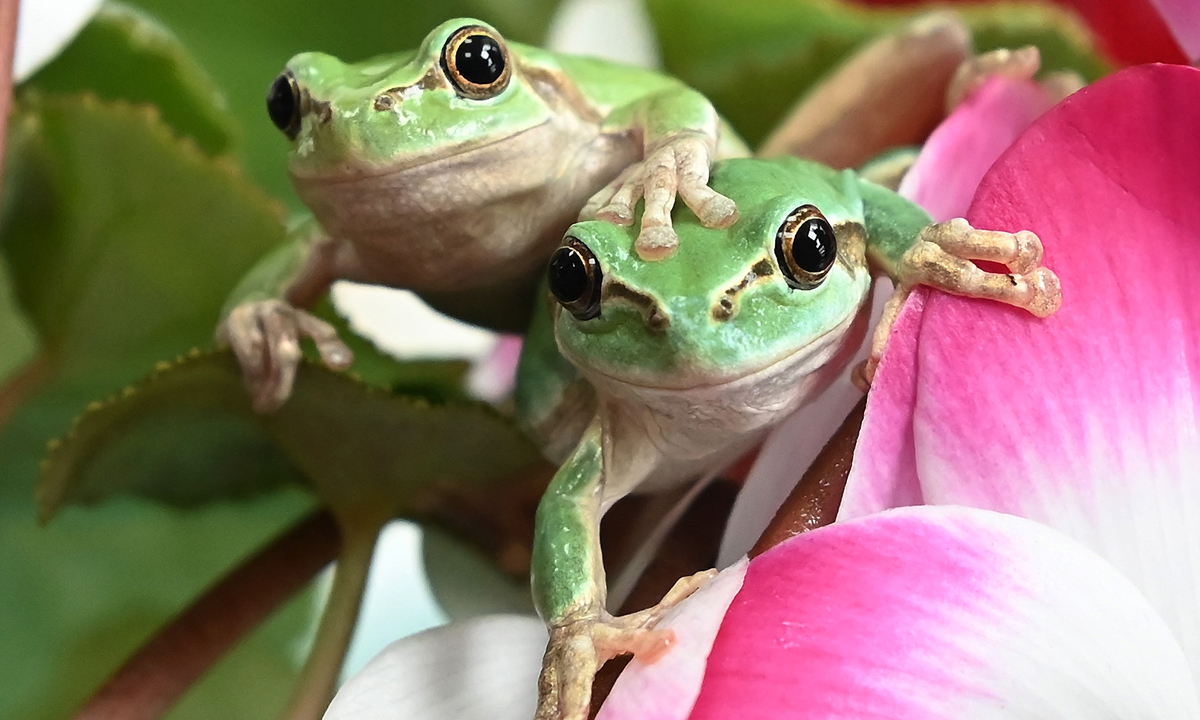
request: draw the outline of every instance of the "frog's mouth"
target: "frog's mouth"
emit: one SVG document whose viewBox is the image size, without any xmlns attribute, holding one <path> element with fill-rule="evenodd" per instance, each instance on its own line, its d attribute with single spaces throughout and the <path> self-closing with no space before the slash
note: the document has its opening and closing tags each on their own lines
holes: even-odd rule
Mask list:
<svg viewBox="0 0 1200 720">
<path fill-rule="evenodd" d="M 719 397 L 738 397 L 739 387 L 759 389 L 776 386 L 781 393 L 806 377 L 839 371 L 848 364 L 865 339 L 871 304 L 864 301 L 856 312 L 801 347 L 769 357 L 738 372 L 724 373 L 710 366 L 677 369 L 652 378 L 638 373 L 620 373 L 591 364 L 565 348 L 561 350 L 574 365 L 598 387 L 618 390 L 623 387 L 636 394 L 652 393 L 658 395 L 696 394 Z"/>
<path fill-rule="evenodd" d="M 511 162 L 519 165 L 524 153 L 513 151 L 495 153 L 496 158 L 482 159 L 478 155 L 487 154 L 511 144 L 524 151 L 527 143 L 518 141 L 537 134 L 550 124 L 548 120 L 502 137 L 468 141 L 437 148 L 424 153 L 406 156 L 401 159 L 373 162 L 351 159 L 353 152 L 338 153 L 342 160 L 327 162 L 310 159 L 326 154 L 312 148 L 306 157 L 303 149 L 304 143 L 314 144 L 311 135 L 303 135 L 292 154 L 293 161 L 289 167 L 289 174 L 294 184 L 313 187 L 329 186 L 397 175 L 424 168 L 433 170 L 442 164 L 447 167 L 436 172 L 469 172 L 471 168 L 486 167 L 499 163 Z M 435 173 L 421 172 L 426 175 Z"/>
</svg>

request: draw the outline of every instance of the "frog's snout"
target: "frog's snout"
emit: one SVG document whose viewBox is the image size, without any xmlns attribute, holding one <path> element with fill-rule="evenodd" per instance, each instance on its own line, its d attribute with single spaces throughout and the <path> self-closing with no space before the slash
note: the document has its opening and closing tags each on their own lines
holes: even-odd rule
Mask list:
<svg viewBox="0 0 1200 720">
<path fill-rule="evenodd" d="M 307 90 L 298 83 L 291 70 L 286 70 L 275 79 L 268 91 L 266 101 L 268 114 L 274 124 L 291 140 L 295 140 L 299 133 L 303 116 L 307 114 L 313 114 L 319 122 L 327 122 L 331 115 L 330 102 L 313 99 Z"/>
</svg>

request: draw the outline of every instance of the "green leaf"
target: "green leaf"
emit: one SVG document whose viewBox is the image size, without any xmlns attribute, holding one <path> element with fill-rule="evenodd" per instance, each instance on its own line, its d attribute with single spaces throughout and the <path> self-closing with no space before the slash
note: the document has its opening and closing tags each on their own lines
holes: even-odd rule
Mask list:
<svg viewBox="0 0 1200 720">
<path fill-rule="evenodd" d="M 865 42 L 930 10 L 929 6 L 901 10 L 868 8 L 827 0 L 762 0 L 750 6 L 718 0 L 648 0 L 648 8 L 658 33 L 666 69 L 705 94 L 751 145 L 757 145 L 811 87 Z M 963 15 L 978 34 L 977 51 L 1034 44 L 1045 47 L 1045 70 L 1075 69 L 1091 81 L 1109 69 L 1098 57 L 1086 29 L 1068 13 L 1048 5 L 998 3 L 979 6 Z"/>
<path fill-rule="evenodd" d="M 39 490 L 43 517 L 48 519 L 64 504 L 92 503 L 125 493 L 181 506 L 259 492 L 285 481 L 300 481 L 289 462 L 302 470 L 312 488 L 342 519 L 367 514 L 382 519 L 418 510 L 434 494 L 458 487 L 501 480 L 536 460 L 536 452 L 513 425 L 484 404 L 463 401 L 439 404 L 374 388 L 314 364 L 302 365 L 292 398 L 276 413 L 263 417 L 252 412 L 235 359 L 229 352 L 194 355 L 164 367 L 149 380 L 103 403 L 95 403 L 48 456 Z"/>
<path fill-rule="evenodd" d="M 13 296 L 9 274 L 4 263 L 0 262 L 0 384 L 6 383 L 21 368 L 34 358 L 37 352 L 37 338 L 29 320 L 17 305 Z M 4 393 L 0 389 L 0 418 L 6 413 L 3 409 Z"/>
<path fill-rule="evenodd" d="M 244 159 L 251 174 L 262 187 L 294 208 L 300 207 L 285 173 L 289 143 L 267 118 L 264 99 L 268 88 L 292 55 L 308 51 L 321 51 L 352 61 L 416 48 L 431 29 L 448 18 L 468 16 L 491 22 L 508 38 L 523 42 L 540 43 L 559 0 L 450 0 L 434 3 L 423 0 L 365 0 L 348 4 L 321 0 L 140 0 L 136 3 L 154 13 L 177 33 L 222 87 L 245 136 Z"/>
<path fill-rule="evenodd" d="M 0 494 L 28 495 L 36 476 L 36 462 L 46 441 L 66 430 L 72 417 L 92 399 L 102 397 L 144 376 L 160 360 L 210 342 L 225 296 L 258 257 L 284 238 L 280 209 L 242 177 L 229 162 L 210 159 L 189 143 L 180 142 L 154 114 L 122 103 L 106 103 L 89 96 L 46 97 L 27 94 L 12 117 L 6 212 L 0 223 L 0 241 L 18 303 L 40 337 L 41 351 L 33 367 L 42 381 L 10 418 L 0 438 Z"/>
<path fill-rule="evenodd" d="M 297 491 L 238 505 L 217 505 L 186 515 L 134 501 L 120 501 L 86 512 L 68 512 L 51 528 L 36 527 L 33 499 L 0 503 L 0 659 L 4 691 L 0 693 L 0 717 L 22 720 L 61 720 L 70 716 L 141 644 L 226 570 L 232 559 L 248 554 L 310 510 L 312 501 Z M 301 593 L 217 666 L 168 717 L 178 720 L 219 717 L 229 720 L 258 720 L 279 715 L 299 673 L 295 647 L 311 616 L 312 595 Z"/>
<path fill-rule="evenodd" d="M 153 377 L 105 401 L 92 403 L 65 438 L 52 442 L 38 492 L 44 522 L 48 520 L 65 504 L 93 504 L 121 495 L 131 495 L 179 507 L 191 507 L 214 501 L 255 495 L 287 483 L 304 484 L 303 476 L 292 466 L 253 412 L 234 359 L 228 354 L 201 356 L 205 360 L 164 364 Z"/>
<path fill-rule="evenodd" d="M 177 134 L 191 138 L 207 153 L 214 155 L 230 152 L 234 144 L 236 129 L 225 100 L 217 86 L 171 33 L 146 13 L 118 2 L 111 2 L 104 7 L 60 55 L 23 84 L 21 88 L 35 88 L 43 93 L 68 94 L 91 92 L 106 100 L 122 100 L 137 104 L 145 103 L 156 107 L 164 120 Z"/>
</svg>

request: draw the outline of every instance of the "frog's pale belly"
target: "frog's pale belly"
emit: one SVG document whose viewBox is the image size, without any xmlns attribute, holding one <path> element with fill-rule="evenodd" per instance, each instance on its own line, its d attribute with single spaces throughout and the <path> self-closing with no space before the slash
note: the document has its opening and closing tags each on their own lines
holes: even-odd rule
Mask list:
<svg viewBox="0 0 1200 720">
<path fill-rule="evenodd" d="M 605 497 L 619 497 L 634 491 L 652 491 L 685 482 L 722 469 L 760 441 L 766 432 L 821 392 L 843 370 L 865 337 L 869 308 L 864 304 L 856 314 L 816 343 L 765 368 L 731 382 L 688 389 L 661 389 L 628 384 L 604 375 L 585 373 L 598 392 L 605 438 Z"/>
</svg>

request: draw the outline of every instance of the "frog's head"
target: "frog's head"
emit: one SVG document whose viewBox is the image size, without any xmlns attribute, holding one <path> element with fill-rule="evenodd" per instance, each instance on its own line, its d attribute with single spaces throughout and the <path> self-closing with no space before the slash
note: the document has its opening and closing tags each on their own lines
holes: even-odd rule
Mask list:
<svg viewBox="0 0 1200 720">
<path fill-rule="evenodd" d="M 549 264 L 549 286 L 557 302 L 556 334 L 560 349 L 587 374 L 642 387 L 684 389 L 730 382 L 793 360 L 800 372 L 810 372 L 845 354 L 846 339 L 871 286 L 866 262 L 862 203 L 852 176 L 792 157 L 774 161 L 746 159 L 724 161 L 713 168 L 711 186 L 737 202 L 741 219 L 729 229 L 705 229 L 687 208 L 677 208 L 673 224 L 680 237 L 679 251 L 667 260 L 643 261 L 633 250 L 637 227 L 623 228 L 602 221 L 580 222 L 571 227 Z"/>
<path fill-rule="evenodd" d="M 418 50 L 347 64 L 321 52 L 295 55 L 268 91 L 267 107 L 271 120 L 294 142 L 290 170 L 297 180 L 354 177 L 395 170 L 445 157 L 513 135 L 543 122 L 549 113 L 546 104 L 528 88 L 511 48 L 494 28 L 476 19 L 455 19 L 442 24 L 427 36 Z"/>
</svg>

